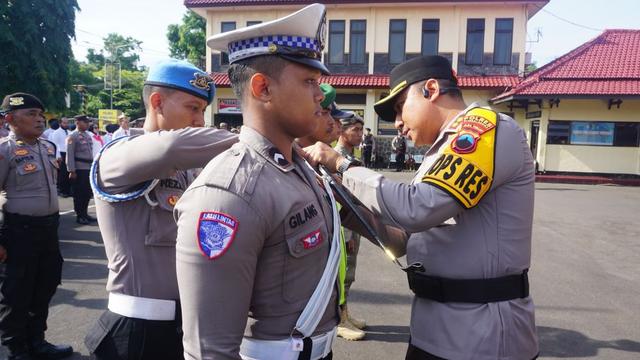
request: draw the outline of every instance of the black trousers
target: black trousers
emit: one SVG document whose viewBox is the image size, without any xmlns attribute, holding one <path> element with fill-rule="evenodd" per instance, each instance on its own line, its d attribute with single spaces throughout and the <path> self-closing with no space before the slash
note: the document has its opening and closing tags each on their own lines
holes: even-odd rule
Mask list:
<svg viewBox="0 0 640 360">
<path fill-rule="evenodd" d="M 400 171 L 404 170 L 405 164 L 405 153 L 397 153 L 396 158 L 396 162 L 397 170 Z"/>
<path fill-rule="evenodd" d="M 370 168 L 372 167 L 371 156 L 372 158 L 372 148 L 371 146 L 367 146 L 363 148 L 363 162 L 364 160 L 365 167 Z"/>
<path fill-rule="evenodd" d="M 62 159 L 59 166 L 58 173 L 58 179 L 57 177 L 58 185 L 58 191 L 63 194 L 71 195 L 71 184 L 68 173 L 66 162 L 66 152 L 60 152 Z"/>
<path fill-rule="evenodd" d="M 447 360 L 424 351 L 419 348 L 414 346 L 410 342 L 409 344 L 405 360 Z M 536 360 L 539 356 L 535 356 L 532 360 Z"/>
<path fill-rule="evenodd" d="M 4 223 L 0 232 L 0 241 L 7 251 L 7 259 L 5 263 L 0 265 L 0 339 L 3 344 L 11 349 L 23 347 L 28 343 L 43 340 L 45 334 L 49 303 L 60 283 L 63 260 L 59 250 L 58 229 L 59 217 L 57 213 L 49 216 L 35 217 L 4 213 Z"/>
<path fill-rule="evenodd" d="M 90 170 L 76 170 L 77 177 L 73 182 L 73 193 L 74 209 L 77 217 L 86 217 L 88 214 L 88 203 L 92 196 L 89 177 Z"/>
<path fill-rule="evenodd" d="M 159 321 L 130 318 L 106 310 L 101 316 L 85 338 L 85 344 L 90 352 L 99 360 L 125 360 L 129 359 L 148 360 L 164 359 L 169 360 L 178 360 L 183 359 L 182 332 L 180 317 L 172 321 Z"/>
</svg>

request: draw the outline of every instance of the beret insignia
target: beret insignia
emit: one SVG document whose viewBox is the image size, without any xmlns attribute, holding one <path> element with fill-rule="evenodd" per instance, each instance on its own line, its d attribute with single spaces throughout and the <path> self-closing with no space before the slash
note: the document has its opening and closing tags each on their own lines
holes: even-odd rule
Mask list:
<svg viewBox="0 0 640 360">
<path fill-rule="evenodd" d="M 209 91 L 210 89 L 210 84 L 213 80 L 210 76 L 201 74 L 199 73 L 194 73 L 194 80 L 190 80 L 189 83 L 193 86 L 199 89 Z"/>
</svg>

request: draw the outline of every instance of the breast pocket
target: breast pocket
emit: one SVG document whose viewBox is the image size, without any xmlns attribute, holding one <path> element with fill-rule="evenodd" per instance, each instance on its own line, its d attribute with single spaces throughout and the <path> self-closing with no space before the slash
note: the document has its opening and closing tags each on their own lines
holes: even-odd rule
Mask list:
<svg viewBox="0 0 640 360">
<path fill-rule="evenodd" d="M 292 303 L 307 299 L 311 296 L 321 277 L 325 267 L 328 256 L 330 241 L 325 231 L 324 219 L 321 212 L 317 218 L 313 219 L 294 229 L 285 230 L 287 253 L 285 259 L 283 285 L 283 297 L 286 302 Z"/>
<path fill-rule="evenodd" d="M 145 245 L 150 246 L 176 246 L 177 226 L 173 217 L 173 209 L 176 203 L 182 194 L 182 191 L 176 190 L 171 191 L 162 189 L 154 191 L 155 198 L 158 204 L 150 211 L 149 226 L 149 230 L 145 239 Z"/>
<path fill-rule="evenodd" d="M 34 162 L 27 162 L 16 165 L 16 188 L 18 191 L 33 190 L 38 190 L 41 186 L 41 174 L 43 169 L 40 163 Z"/>
</svg>

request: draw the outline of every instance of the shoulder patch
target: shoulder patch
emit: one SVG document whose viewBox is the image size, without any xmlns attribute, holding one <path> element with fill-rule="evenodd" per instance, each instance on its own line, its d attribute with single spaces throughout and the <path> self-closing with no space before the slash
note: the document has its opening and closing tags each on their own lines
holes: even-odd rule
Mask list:
<svg viewBox="0 0 640 360">
<path fill-rule="evenodd" d="M 441 153 L 439 157 L 423 177 L 422 182 L 428 183 L 438 187 L 451 195 L 465 208 L 471 208 L 477 205 L 492 185 L 494 170 L 496 129 L 498 118 L 494 111 L 483 108 L 474 108 L 463 115 L 457 131 L 453 138 Z"/>
<path fill-rule="evenodd" d="M 238 229 L 238 223 L 236 219 L 229 215 L 219 212 L 202 212 L 199 217 L 197 233 L 198 241 L 198 245 L 203 255 L 209 259 L 213 260 L 223 255 L 228 249 L 234 239 Z"/>
</svg>

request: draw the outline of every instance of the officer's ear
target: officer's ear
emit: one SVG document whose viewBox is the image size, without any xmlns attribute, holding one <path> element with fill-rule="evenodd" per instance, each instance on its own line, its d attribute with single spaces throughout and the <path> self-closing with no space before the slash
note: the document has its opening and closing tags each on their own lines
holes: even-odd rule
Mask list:
<svg viewBox="0 0 640 360">
<path fill-rule="evenodd" d="M 158 113 L 162 113 L 162 107 L 164 100 L 163 95 L 159 92 L 152 92 L 150 96 L 149 97 L 149 105 L 150 103 L 152 109 L 156 110 Z"/>
<path fill-rule="evenodd" d="M 269 77 L 262 73 L 257 72 L 253 75 L 249 81 L 249 90 L 252 97 L 262 102 L 269 102 L 272 97 L 270 89 L 270 81 Z"/>
<path fill-rule="evenodd" d="M 13 124 L 14 120 L 14 117 L 12 112 L 9 112 L 5 114 L 4 120 L 10 125 L 15 125 Z"/>
<path fill-rule="evenodd" d="M 422 90 L 423 96 L 427 99 L 433 102 L 434 101 L 440 96 L 440 89 L 438 81 L 435 79 L 428 79 L 424 84 Z"/>
</svg>

